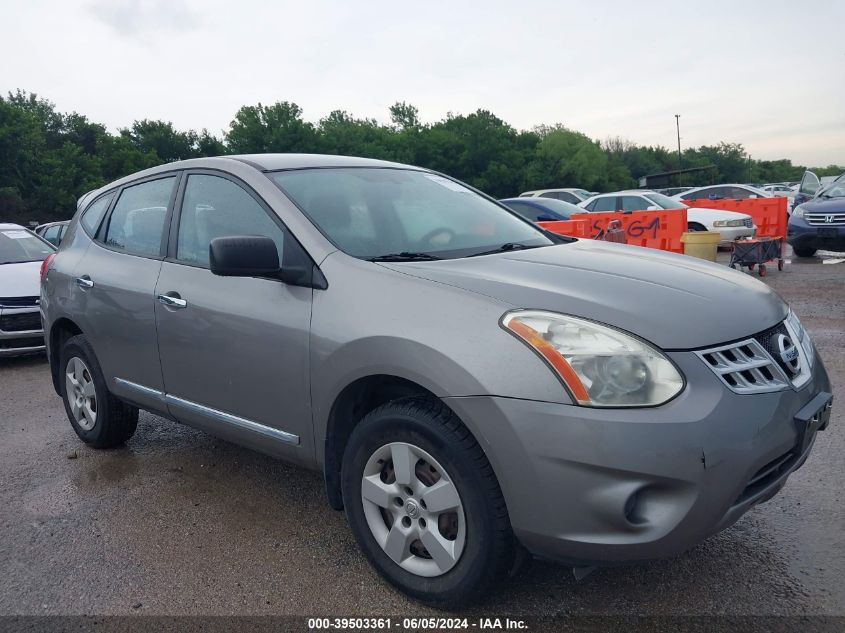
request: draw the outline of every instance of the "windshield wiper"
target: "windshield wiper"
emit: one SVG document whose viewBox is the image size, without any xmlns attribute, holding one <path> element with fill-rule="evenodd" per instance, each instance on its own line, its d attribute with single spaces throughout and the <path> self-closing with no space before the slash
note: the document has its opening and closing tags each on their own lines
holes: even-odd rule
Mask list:
<svg viewBox="0 0 845 633">
<path fill-rule="evenodd" d="M 473 257 L 517 250 L 523 250 L 539 247 L 518 243 L 508 242 L 494 249 L 471 254 L 467 257 Z"/>
<path fill-rule="evenodd" d="M 439 260 L 443 258 L 427 253 L 402 251 L 404 252 L 386 254 L 368 258 L 368 261 L 377 262 L 390 262 L 413 261 L 428 261 Z"/>
</svg>

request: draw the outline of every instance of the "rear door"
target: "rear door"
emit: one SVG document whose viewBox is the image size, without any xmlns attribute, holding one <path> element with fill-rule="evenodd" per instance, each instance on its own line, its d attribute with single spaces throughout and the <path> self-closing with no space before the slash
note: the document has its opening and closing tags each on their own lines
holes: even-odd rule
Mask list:
<svg viewBox="0 0 845 633">
<path fill-rule="evenodd" d="M 83 315 L 85 324 L 82 328 L 92 344 L 111 388 L 116 393 L 146 408 L 163 410 L 163 384 L 158 353 L 154 293 L 165 250 L 170 213 L 177 188 L 178 174 L 170 173 L 123 187 L 119 192 L 111 211 L 97 231 L 96 238 L 75 268 L 72 288 L 76 302 L 75 312 Z"/>
<path fill-rule="evenodd" d="M 308 355 L 312 288 L 287 285 L 278 279 L 216 276 L 209 269 L 209 242 L 216 237 L 247 235 L 269 236 L 276 242 L 281 263 L 300 247 L 268 206 L 246 185 L 219 172 L 195 171 L 187 173 L 176 206 L 181 210 L 174 215 L 169 250 L 157 283 L 155 308 L 160 353 L 168 410 L 180 421 L 197 426 L 231 440 L 293 459 L 305 459 L 313 454 L 313 438 L 311 426 Z"/>
</svg>

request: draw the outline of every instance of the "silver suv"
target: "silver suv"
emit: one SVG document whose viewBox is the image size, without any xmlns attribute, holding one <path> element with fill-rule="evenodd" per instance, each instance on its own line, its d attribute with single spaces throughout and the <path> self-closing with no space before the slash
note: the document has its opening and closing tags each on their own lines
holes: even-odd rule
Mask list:
<svg viewBox="0 0 845 633">
<path fill-rule="evenodd" d="M 541 230 L 481 193 L 438 173 L 383 161 L 317 155 L 254 155 L 199 159 L 163 165 L 119 180 L 86 197 L 56 255 L 44 268 L 41 305 L 54 384 L 77 436 L 93 447 L 106 448 L 127 441 L 135 431 L 139 407 L 324 473 L 329 504 L 344 512 L 364 554 L 385 578 L 415 598 L 444 607 L 480 596 L 513 566 L 518 549 L 582 567 L 676 555 L 736 520 L 751 507 L 774 496 L 805 459 L 830 416 L 831 394 L 827 374 L 799 320 L 770 288 L 744 274 L 696 259 L 623 245 L 558 237 Z"/>
</svg>

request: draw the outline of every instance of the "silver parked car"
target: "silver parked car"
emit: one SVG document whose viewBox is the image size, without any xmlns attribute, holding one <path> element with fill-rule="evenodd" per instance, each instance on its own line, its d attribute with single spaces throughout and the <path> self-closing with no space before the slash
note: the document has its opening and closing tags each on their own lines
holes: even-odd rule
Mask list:
<svg viewBox="0 0 845 633">
<path fill-rule="evenodd" d="M 56 250 L 53 246 L 24 227 L 16 224 L 0 223 L 0 357 L 16 356 L 43 351 L 45 347 L 39 307 L 39 270 L 44 260 Z"/>
<path fill-rule="evenodd" d="M 377 160 L 315 155 L 253 155 L 198 159 L 167 164 L 118 180 L 87 197 L 42 280 L 42 304 L 53 381 L 77 435 L 94 448 L 116 446 L 133 436 L 139 407 L 323 472 L 330 505 L 344 512 L 365 556 L 384 577 L 410 595 L 434 605 L 459 605 L 484 593 L 514 565 L 518 549 L 581 567 L 675 555 L 736 521 L 747 509 L 775 495 L 806 458 L 830 415 L 830 382 L 809 336 L 778 295 L 747 275 L 701 260 L 641 248 L 549 235 L 488 197 L 454 180 L 427 170 Z"/>
</svg>

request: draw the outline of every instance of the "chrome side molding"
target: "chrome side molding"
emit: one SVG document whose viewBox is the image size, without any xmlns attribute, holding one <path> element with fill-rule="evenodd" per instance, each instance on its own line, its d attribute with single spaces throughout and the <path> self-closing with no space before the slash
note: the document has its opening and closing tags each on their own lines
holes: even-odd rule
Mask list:
<svg viewBox="0 0 845 633">
<path fill-rule="evenodd" d="M 114 378 L 116 384 L 145 396 L 154 398 L 168 405 L 188 410 L 220 423 L 225 424 L 262 435 L 288 444 L 299 445 L 300 440 L 299 436 L 244 418 L 222 411 L 148 387 L 120 378 Z"/>
</svg>

